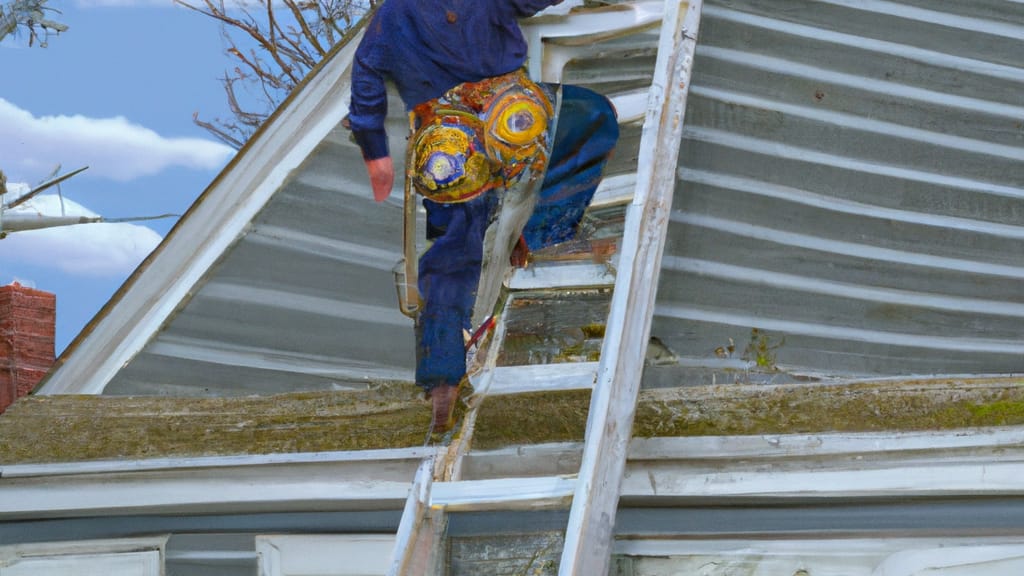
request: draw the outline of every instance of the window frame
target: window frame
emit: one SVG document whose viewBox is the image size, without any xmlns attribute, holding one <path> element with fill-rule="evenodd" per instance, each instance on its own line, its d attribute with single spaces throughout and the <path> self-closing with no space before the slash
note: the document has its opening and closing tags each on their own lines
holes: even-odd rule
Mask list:
<svg viewBox="0 0 1024 576">
<path fill-rule="evenodd" d="M 277 535 L 257 535 L 255 541 L 259 576 L 385 576 L 390 566 L 396 539 L 396 534 L 281 534 Z"/>
<path fill-rule="evenodd" d="M 0 576 L 31 576 L 50 574 L 58 575 L 82 572 L 83 568 L 92 568 L 99 574 L 108 574 L 112 576 L 163 576 L 167 535 L 157 537 L 63 542 L 52 542 L 10 545 L 0 545 Z"/>
</svg>

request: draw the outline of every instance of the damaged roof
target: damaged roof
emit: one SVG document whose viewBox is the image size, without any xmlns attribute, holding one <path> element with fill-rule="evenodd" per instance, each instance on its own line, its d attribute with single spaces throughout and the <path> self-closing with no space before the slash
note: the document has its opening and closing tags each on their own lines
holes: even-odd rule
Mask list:
<svg viewBox="0 0 1024 576">
<path fill-rule="evenodd" d="M 1024 144 L 1024 66 L 1024 4 L 1009 2 L 892 2 L 713 0 L 704 4 L 656 300 L 645 312 L 653 318 L 642 397 L 703 395 L 692 385 L 791 386 L 896 377 L 1024 373 Z M 400 193 L 382 205 L 374 204 L 358 149 L 340 124 L 347 112 L 350 65 L 358 34 L 331 54 L 228 165 L 161 244 L 65 352 L 37 394 L 203 397 L 293 395 L 296 415 L 310 408 L 303 398 L 353 398 L 413 380 L 412 322 L 397 310 L 393 268 L 401 257 L 402 210 Z M 547 79 L 585 85 L 610 96 L 619 108 L 622 138 L 578 245 L 536 257 L 533 266 L 510 280 L 507 340 L 497 364 L 495 387 L 567 378 L 593 382 L 620 257 L 599 247 L 620 246 L 625 214 L 631 206 L 646 100 L 657 50 L 657 2 L 626 3 L 634 21 L 627 34 L 603 34 L 565 24 L 593 9 L 558 13 L 523 22 L 529 39 L 546 50 L 544 60 L 530 64 Z M 392 150 L 404 149 L 405 117 L 394 105 L 388 126 Z M 993 380 L 1008 397 L 988 396 L 978 405 L 1016 401 L 1013 378 Z M 532 377 L 500 377 L 501 367 L 533 366 Z M 967 425 L 1017 424 L 1017 419 L 957 420 Z M 233 405 L 193 398 L 197 411 Z M 70 406 L 55 398 L 29 406 Z M 746 433 L 737 428 L 708 428 L 724 434 Z M 409 406 L 422 403 L 409 385 Z"/>
</svg>

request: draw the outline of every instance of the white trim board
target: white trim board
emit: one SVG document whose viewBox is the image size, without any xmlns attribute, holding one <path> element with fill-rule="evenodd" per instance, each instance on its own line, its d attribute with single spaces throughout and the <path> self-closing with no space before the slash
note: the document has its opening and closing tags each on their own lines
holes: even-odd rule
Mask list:
<svg viewBox="0 0 1024 576">
<path fill-rule="evenodd" d="M 756 496 L 771 499 L 861 496 L 1016 495 L 1024 493 L 1024 427 L 937 432 L 773 435 L 765 436 L 634 439 L 630 446 L 622 497 L 683 498 L 689 502 Z M 375 509 L 402 510 L 415 472 L 424 457 L 436 453 L 436 447 L 408 450 L 218 458 L 157 459 L 148 461 L 14 466 L 4 468 L 0 477 L 0 520 L 62 516 L 108 516 L 131 513 L 204 513 L 285 510 L 320 510 Z M 576 480 L 556 472 L 561 463 L 574 469 L 583 447 L 578 443 L 557 443 L 468 453 L 463 468 L 475 473 L 464 481 L 435 483 L 431 505 L 503 508 L 494 503 L 513 495 L 511 507 L 521 507 L 530 498 L 540 498 L 544 506 L 561 506 Z"/>
</svg>

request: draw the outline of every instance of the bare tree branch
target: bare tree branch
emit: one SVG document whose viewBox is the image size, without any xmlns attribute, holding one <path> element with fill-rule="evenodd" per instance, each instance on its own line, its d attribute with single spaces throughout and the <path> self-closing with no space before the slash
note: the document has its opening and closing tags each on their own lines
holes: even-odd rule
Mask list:
<svg viewBox="0 0 1024 576">
<path fill-rule="evenodd" d="M 58 35 L 69 28 L 64 24 L 47 18 L 46 13 L 51 12 L 61 14 L 58 10 L 50 8 L 45 5 L 48 0 L 12 0 L 8 2 L 0 4 L 0 41 L 9 35 L 17 35 L 21 28 L 28 32 L 28 43 L 31 48 L 38 41 L 40 47 L 46 47 L 51 34 Z"/>
<path fill-rule="evenodd" d="M 231 134 L 231 130 L 222 129 L 214 123 L 209 122 L 199 119 L 198 112 L 193 114 L 193 122 L 197 125 L 205 129 L 224 143 L 236 149 L 240 148 L 245 143 L 240 141 Z"/>
<path fill-rule="evenodd" d="M 225 119 L 202 120 L 196 113 L 194 122 L 228 145 L 239 148 L 274 110 L 336 44 L 344 40 L 357 19 L 370 12 L 382 0 L 252 0 L 248 5 L 254 7 L 251 12 L 245 5 L 216 0 L 173 0 L 177 4 L 220 23 L 226 54 L 238 64 L 220 79 L 232 117 Z"/>
<path fill-rule="evenodd" d="M 306 21 L 299 6 L 292 0 L 286 0 L 285 3 L 290 10 L 293 17 L 301 28 L 302 34 L 314 48 L 317 54 L 322 57 L 326 53 L 315 34 Z M 315 5 L 317 8 L 317 17 L 322 17 L 319 6 Z"/>
</svg>

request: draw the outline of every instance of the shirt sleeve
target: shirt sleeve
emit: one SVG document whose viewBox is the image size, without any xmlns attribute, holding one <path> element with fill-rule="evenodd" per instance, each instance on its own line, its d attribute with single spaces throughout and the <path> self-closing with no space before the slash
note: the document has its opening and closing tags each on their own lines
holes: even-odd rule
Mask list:
<svg viewBox="0 0 1024 576">
<path fill-rule="evenodd" d="M 362 152 L 364 159 L 369 160 L 389 156 L 388 143 L 384 124 L 388 109 L 387 94 L 383 76 L 376 65 L 376 61 L 382 57 L 381 50 L 376 42 L 376 36 L 366 36 L 357 51 L 353 65 L 349 120 L 353 135 Z"/>
</svg>

